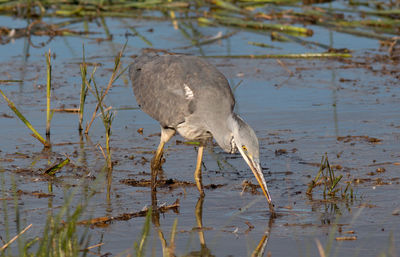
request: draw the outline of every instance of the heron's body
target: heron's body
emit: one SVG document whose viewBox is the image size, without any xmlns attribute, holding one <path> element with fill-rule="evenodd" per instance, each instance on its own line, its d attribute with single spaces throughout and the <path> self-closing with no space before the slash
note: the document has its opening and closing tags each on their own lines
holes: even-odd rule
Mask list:
<svg viewBox="0 0 400 257">
<path fill-rule="evenodd" d="M 176 55 L 153 56 L 147 55 L 142 55 L 134 59 L 129 71 L 136 100 L 141 109 L 161 124 L 161 141 L 153 162 L 152 168 L 160 165 L 163 146 L 177 131 L 185 138 L 191 140 L 197 140 L 203 143 L 206 139 L 213 137 L 222 149 L 233 154 L 238 148 L 248 164 L 257 166 L 260 171 L 259 161 L 259 147 L 257 138 L 251 127 L 240 118 L 234 111 L 235 100 L 228 82 L 224 76 L 213 66 L 201 58 L 192 56 Z M 203 149 L 202 145 L 199 150 L 198 160 L 195 175 L 199 190 L 202 192 L 200 168 Z M 261 170 L 258 175 L 255 174 L 261 185 L 270 203 L 269 196 Z M 248 163 L 254 160 L 255 164 Z"/>
<path fill-rule="evenodd" d="M 138 103 L 142 110 L 158 121 L 163 128 L 170 128 L 177 131 L 185 138 L 189 140 L 201 140 L 213 136 L 220 146 L 227 152 L 232 152 L 229 135 L 217 132 L 221 131 L 228 132 L 229 129 L 226 121 L 217 118 L 223 116 L 223 117 L 232 118 L 235 101 L 228 82 L 224 76 L 213 66 L 198 57 L 174 55 L 158 56 L 150 56 L 144 55 L 135 59 L 135 63 L 131 66 L 130 75 L 133 82 L 133 89 Z M 219 97 L 221 91 L 225 97 Z M 202 104 L 207 101 L 207 105 Z M 205 121 L 204 117 L 209 117 Z"/>
</svg>

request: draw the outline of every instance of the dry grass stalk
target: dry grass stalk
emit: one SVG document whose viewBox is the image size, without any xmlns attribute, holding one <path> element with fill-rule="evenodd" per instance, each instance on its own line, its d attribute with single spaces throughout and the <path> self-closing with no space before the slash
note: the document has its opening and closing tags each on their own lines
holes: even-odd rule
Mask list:
<svg viewBox="0 0 400 257">
<path fill-rule="evenodd" d="M 93 122 L 96 116 L 96 114 L 99 109 L 101 104 L 111 88 L 116 79 L 127 69 L 122 70 L 119 74 L 117 74 L 121 66 L 121 62 L 120 62 L 127 43 L 126 42 L 123 48 L 119 53 L 119 55 L 115 58 L 115 62 L 113 71 L 111 77 L 107 86 L 105 90 L 101 95 L 99 99 L 94 112 L 93 112 L 91 120 L 86 127 L 85 132 L 87 135 Z"/>
<path fill-rule="evenodd" d="M 320 256 L 321 257 L 326 257 L 325 251 L 322 245 L 318 239 L 315 239 L 317 246 Z"/>
<path fill-rule="evenodd" d="M 32 224 L 30 224 L 17 235 L 13 237 L 10 241 L 5 244 L 0 248 L 0 252 L 4 251 L 7 247 L 11 244 L 29 229 L 32 227 Z"/>
</svg>

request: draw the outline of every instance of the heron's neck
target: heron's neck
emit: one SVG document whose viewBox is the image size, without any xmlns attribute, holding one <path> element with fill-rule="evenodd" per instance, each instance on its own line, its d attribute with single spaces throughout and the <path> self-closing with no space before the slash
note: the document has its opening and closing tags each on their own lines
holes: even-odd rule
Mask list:
<svg viewBox="0 0 400 257">
<path fill-rule="evenodd" d="M 218 132 L 222 132 L 223 133 L 218 133 L 218 135 L 214 136 L 217 142 L 226 152 L 233 153 L 237 151 L 237 144 L 240 142 L 236 141 L 240 138 L 239 135 L 239 131 L 240 127 L 244 124 L 246 124 L 240 116 L 235 113 L 232 113 L 227 119 L 225 122 L 226 126 L 226 130 L 218 130 Z"/>
<path fill-rule="evenodd" d="M 237 133 L 239 129 L 239 122 L 242 121 L 243 123 L 243 119 L 240 116 L 235 113 L 232 113 L 232 115 L 228 117 L 228 122 L 230 129 L 232 132 L 233 133 Z"/>
<path fill-rule="evenodd" d="M 232 141 L 234 133 L 235 132 L 233 131 L 238 129 L 238 125 L 237 121 L 236 114 L 233 113 L 226 118 L 227 119 L 222 119 L 214 120 L 214 122 L 208 124 L 208 128 L 211 133 L 212 133 L 213 137 L 218 144 L 225 152 L 229 152 L 229 153 L 233 152 L 232 145 Z"/>
</svg>

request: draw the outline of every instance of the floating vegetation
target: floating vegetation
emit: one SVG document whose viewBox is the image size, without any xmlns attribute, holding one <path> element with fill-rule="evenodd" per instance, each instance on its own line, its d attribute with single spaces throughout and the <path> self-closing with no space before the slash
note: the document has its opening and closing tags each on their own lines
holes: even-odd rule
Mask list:
<svg viewBox="0 0 400 257">
<path fill-rule="evenodd" d="M 103 226 L 109 224 L 113 221 L 124 221 L 129 220 L 133 218 L 139 217 L 143 217 L 147 216 L 149 211 L 151 212 L 151 207 L 144 207 L 143 210 L 135 212 L 128 212 L 115 216 L 109 216 L 99 217 L 93 218 L 89 220 L 83 220 L 78 222 L 77 224 L 80 225 L 86 225 Z M 171 210 L 176 213 L 180 212 L 179 211 L 180 203 L 179 199 L 176 199 L 176 201 L 170 205 L 166 205 L 158 207 L 157 208 L 154 212 L 165 213 Z"/>
<path fill-rule="evenodd" d="M 214 20 L 211 20 L 204 18 L 199 19 L 199 22 L 204 23 L 210 25 L 217 23 L 223 25 L 252 29 L 259 30 L 267 30 L 284 32 L 284 33 L 303 36 L 312 36 L 313 32 L 311 29 L 307 29 L 302 27 L 298 27 L 289 25 L 279 24 L 274 24 L 255 21 L 246 21 L 238 18 L 219 16 L 213 15 Z"/>
<path fill-rule="evenodd" d="M 70 162 L 70 160 L 71 159 L 67 158 L 63 160 L 53 165 L 52 165 L 44 171 L 44 174 L 50 175 L 52 176 L 56 174 L 59 170 Z"/>
</svg>

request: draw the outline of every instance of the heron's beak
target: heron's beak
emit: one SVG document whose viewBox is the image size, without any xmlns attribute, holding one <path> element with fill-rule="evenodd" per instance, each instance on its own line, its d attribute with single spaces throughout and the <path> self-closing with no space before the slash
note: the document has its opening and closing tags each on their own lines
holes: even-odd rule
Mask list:
<svg viewBox="0 0 400 257">
<path fill-rule="evenodd" d="M 258 182 L 269 204 L 270 211 L 274 213 L 274 206 L 272 203 L 272 201 L 269 193 L 268 190 L 261 167 L 258 160 L 253 159 L 251 156 L 247 155 L 247 154 L 244 150 L 239 147 L 238 146 L 239 151 L 248 165 L 252 171 Z"/>
</svg>

